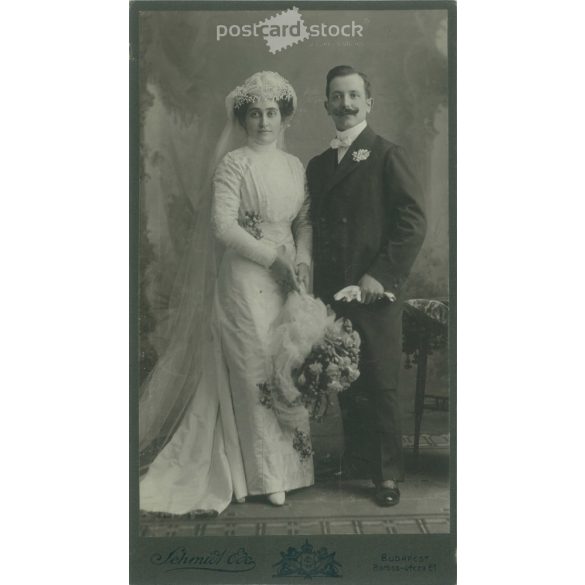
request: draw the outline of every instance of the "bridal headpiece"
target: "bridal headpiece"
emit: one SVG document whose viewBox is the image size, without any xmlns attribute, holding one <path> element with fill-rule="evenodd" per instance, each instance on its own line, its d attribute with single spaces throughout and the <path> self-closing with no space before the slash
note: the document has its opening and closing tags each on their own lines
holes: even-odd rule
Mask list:
<svg viewBox="0 0 585 585">
<path fill-rule="evenodd" d="M 218 141 L 212 161 L 212 166 L 214 170 L 225 154 L 240 146 L 245 140 L 245 134 L 244 130 L 237 120 L 235 110 L 246 104 L 251 103 L 263 98 L 281 103 L 281 100 L 286 100 L 291 104 L 290 113 L 287 117 L 287 122 L 281 130 L 278 140 L 278 147 L 284 150 L 284 131 L 297 107 L 297 96 L 292 86 L 287 80 L 277 73 L 268 71 L 261 71 L 251 76 L 229 93 L 225 99 L 227 121 Z"/>
<path fill-rule="evenodd" d="M 229 118 L 233 117 L 234 113 L 234 108 L 238 108 L 247 103 L 252 103 L 262 98 L 279 102 L 281 100 L 292 100 L 293 113 L 296 109 L 297 103 L 297 97 L 295 91 L 288 81 L 276 72 L 263 71 L 255 74 L 245 80 L 243 84 L 236 87 L 226 98 L 226 108 Z"/>
</svg>

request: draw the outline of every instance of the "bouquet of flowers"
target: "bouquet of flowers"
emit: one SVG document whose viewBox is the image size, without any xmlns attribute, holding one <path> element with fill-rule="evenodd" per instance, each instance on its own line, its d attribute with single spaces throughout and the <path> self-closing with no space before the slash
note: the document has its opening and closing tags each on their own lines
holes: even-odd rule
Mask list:
<svg viewBox="0 0 585 585">
<path fill-rule="evenodd" d="M 319 300 L 307 294 L 291 293 L 275 326 L 269 343 L 273 365 L 271 377 L 258 385 L 261 393 L 260 400 L 263 405 L 276 411 L 281 423 L 294 428 L 308 411 L 311 419 L 320 420 L 325 416 L 331 403 L 331 396 L 347 389 L 359 376 L 358 366 L 360 346 L 360 338 L 358 332 L 354 330 L 349 319 L 335 319 L 335 314 Z"/>
<path fill-rule="evenodd" d="M 323 339 L 314 345 L 301 367 L 292 372 L 292 377 L 301 395 L 301 401 L 309 412 L 311 419 L 319 421 L 325 416 L 331 403 L 331 396 L 347 389 L 360 375 L 358 367 L 360 346 L 361 341 L 358 332 L 354 330 L 351 321 L 346 319 L 339 319 L 325 329 Z"/>
</svg>

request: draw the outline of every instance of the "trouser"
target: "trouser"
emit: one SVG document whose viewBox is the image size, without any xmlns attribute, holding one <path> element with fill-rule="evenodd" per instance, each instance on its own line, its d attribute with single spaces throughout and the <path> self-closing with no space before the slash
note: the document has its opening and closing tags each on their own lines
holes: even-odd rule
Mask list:
<svg viewBox="0 0 585 585">
<path fill-rule="evenodd" d="M 371 479 L 376 483 L 385 480 L 404 481 L 404 467 L 400 408 L 396 389 L 375 389 L 365 387 L 357 381 L 349 390 L 338 394 L 342 417 L 344 434 L 343 468 L 350 476 Z"/>
</svg>

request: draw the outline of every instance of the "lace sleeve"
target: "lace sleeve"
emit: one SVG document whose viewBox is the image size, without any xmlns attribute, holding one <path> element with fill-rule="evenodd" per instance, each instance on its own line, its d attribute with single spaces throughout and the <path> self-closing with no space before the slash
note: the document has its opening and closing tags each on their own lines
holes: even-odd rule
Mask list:
<svg viewBox="0 0 585 585">
<path fill-rule="evenodd" d="M 296 265 L 304 263 L 310 266 L 312 255 L 312 227 L 310 215 L 310 200 L 306 180 L 305 183 L 305 198 L 302 206 L 297 216 L 294 221 L 292 226 L 296 247 Z"/>
<path fill-rule="evenodd" d="M 218 166 L 214 176 L 213 221 L 216 237 L 227 247 L 231 248 L 251 260 L 267 268 L 274 262 L 277 254 L 275 249 L 256 239 L 238 223 L 240 203 L 240 187 L 243 176 L 243 167 L 228 153 Z"/>
</svg>

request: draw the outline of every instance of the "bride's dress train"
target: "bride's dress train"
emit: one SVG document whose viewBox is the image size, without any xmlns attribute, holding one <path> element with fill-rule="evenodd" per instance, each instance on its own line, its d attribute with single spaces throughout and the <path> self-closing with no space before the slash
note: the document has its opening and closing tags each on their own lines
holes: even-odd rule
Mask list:
<svg viewBox="0 0 585 585">
<path fill-rule="evenodd" d="M 245 476 L 229 387 L 228 375 L 221 351 L 217 328 L 214 326 L 213 337 L 206 349 L 205 361 L 210 367 L 204 368 L 197 389 L 180 425 L 170 441 L 149 467 L 148 471 L 140 483 L 140 509 L 147 511 L 162 511 L 174 514 L 182 514 L 194 511 L 208 512 L 213 511 L 222 512 L 233 498 L 244 498 L 247 494 Z"/>
</svg>

